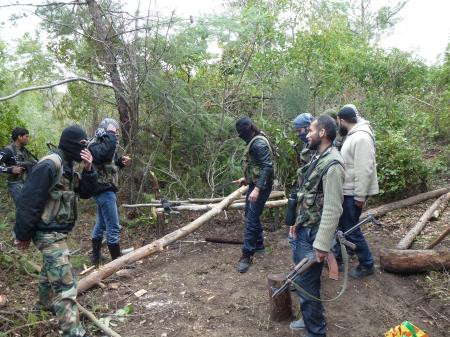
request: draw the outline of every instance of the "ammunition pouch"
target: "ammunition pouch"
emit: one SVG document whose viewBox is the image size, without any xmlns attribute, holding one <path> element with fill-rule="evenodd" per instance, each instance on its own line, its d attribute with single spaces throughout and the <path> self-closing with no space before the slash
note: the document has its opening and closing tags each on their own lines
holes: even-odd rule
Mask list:
<svg viewBox="0 0 450 337">
<path fill-rule="evenodd" d="M 297 194 L 297 192 L 292 192 L 289 197 L 288 200 L 285 217 L 285 224 L 288 226 L 292 226 L 295 224 L 296 218 L 296 212 L 298 199 Z"/>
</svg>

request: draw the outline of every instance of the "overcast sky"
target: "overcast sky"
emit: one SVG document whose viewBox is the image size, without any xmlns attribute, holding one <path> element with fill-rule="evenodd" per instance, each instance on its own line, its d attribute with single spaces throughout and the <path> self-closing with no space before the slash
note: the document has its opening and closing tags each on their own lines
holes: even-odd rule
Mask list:
<svg viewBox="0 0 450 337">
<path fill-rule="evenodd" d="M 387 49 L 395 47 L 402 50 L 414 52 L 429 64 L 435 63 L 438 58 L 442 60 L 447 44 L 450 40 L 450 0 L 410 0 L 400 13 L 402 21 L 396 25 L 392 33 L 380 41 L 381 46 Z M 158 1 L 140 0 L 142 14 L 150 6 L 151 11 L 156 9 L 163 14 L 168 14 L 175 9 L 177 15 L 183 16 L 207 14 L 221 11 L 222 0 L 162 0 Z M 20 20 L 18 26 L 12 27 L 7 21 L 8 17 L 19 9 L 16 7 L 0 8 L 0 23 L 5 22 L 0 38 L 8 43 L 17 38 L 27 31 L 33 31 L 36 27 L 38 22 L 37 18 L 29 17 L 25 20 Z M 41 0 L 0 0 L 0 4 L 23 3 L 41 3 Z M 127 3 L 130 11 L 134 11 L 139 0 L 122 0 L 123 3 Z M 383 0 L 372 0 L 373 6 L 378 7 L 393 1 Z"/>
</svg>

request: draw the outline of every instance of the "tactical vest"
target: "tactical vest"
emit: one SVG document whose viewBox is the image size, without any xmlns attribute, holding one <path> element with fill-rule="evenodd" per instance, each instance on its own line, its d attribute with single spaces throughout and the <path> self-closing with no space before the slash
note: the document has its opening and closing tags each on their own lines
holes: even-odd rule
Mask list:
<svg viewBox="0 0 450 337">
<path fill-rule="evenodd" d="M 342 158 L 336 148 L 329 148 L 317 159 L 312 159 L 309 163 L 299 170 L 299 180 L 301 183 L 297 195 L 297 216 L 295 226 L 310 227 L 320 223 L 324 200 L 323 188 L 322 183 L 322 179 L 332 165 L 343 165 Z"/>
<path fill-rule="evenodd" d="M 15 162 L 16 165 L 25 162 L 37 162 L 26 152 L 28 151 L 23 151 L 17 147 L 15 143 L 11 143 L 5 147 L 11 151 L 13 155 Z M 23 182 L 25 177 L 25 173 L 23 173 L 19 175 L 15 174 L 9 174 L 6 179 L 10 182 Z"/>
<path fill-rule="evenodd" d="M 274 155 L 272 147 L 269 141 L 265 136 L 261 135 L 256 135 L 258 136 L 253 137 L 247 145 L 243 155 L 243 159 L 241 160 L 241 164 L 245 179 L 247 183 L 252 183 L 256 184 L 261 174 L 261 169 L 252 159 L 250 155 L 250 149 L 252 145 L 257 139 L 261 139 L 265 141 L 268 145 L 270 153 L 271 153 L 272 161 L 274 160 Z M 273 176 L 275 176 L 275 165 L 274 168 L 274 172 Z"/>
<path fill-rule="evenodd" d="M 73 173 L 71 177 L 64 175 L 63 161 L 61 157 L 58 153 L 52 153 L 40 159 L 39 163 L 45 160 L 50 160 L 55 164 L 57 171 L 57 175 L 54 183 L 50 189 L 48 194 L 48 198 L 41 217 L 42 222 L 52 228 L 58 227 L 57 224 L 73 224 L 77 217 L 77 197 L 74 189 L 78 186 L 79 180 L 79 176 L 77 173 Z"/>
<path fill-rule="evenodd" d="M 115 160 L 114 159 L 109 163 L 107 163 L 98 165 L 94 165 L 98 175 L 98 183 L 100 184 L 107 185 L 111 185 L 115 187 L 116 188 L 118 188 L 118 177 L 119 167 L 115 164 Z M 116 157 L 114 154 L 114 158 Z"/>
</svg>

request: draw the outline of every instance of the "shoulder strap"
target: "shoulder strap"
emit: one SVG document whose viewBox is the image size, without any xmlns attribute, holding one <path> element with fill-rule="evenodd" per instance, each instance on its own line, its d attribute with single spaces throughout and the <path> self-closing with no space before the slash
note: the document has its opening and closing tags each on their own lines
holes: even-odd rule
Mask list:
<svg viewBox="0 0 450 337">
<path fill-rule="evenodd" d="M 271 145 L 269 141 L 266 136 L 260 135 L 256 135 L 258 136 L 253 137 L 247 145 L 246 152 L 246 153 L 249 152 L 250 148 L 257 139 L 261 139 L 264 140 L 267 144 L 272 155 L 273 155 L 273 151 Z"/>
<path fill-rule="evenodd" d="M 45 160 L 50 160 L 54 163 L 57 170 L 57 178 L 54 183 L 53 182 L 52 188 L 59 182 L 63 174 L 63 170 L 62 167 L 63 163 L 62 159 L 59 154 L 55 153 L 50 153 L 52 154 L 47 155 L 40 159 L 38 163 L 42 162 Z"/>
</svg>

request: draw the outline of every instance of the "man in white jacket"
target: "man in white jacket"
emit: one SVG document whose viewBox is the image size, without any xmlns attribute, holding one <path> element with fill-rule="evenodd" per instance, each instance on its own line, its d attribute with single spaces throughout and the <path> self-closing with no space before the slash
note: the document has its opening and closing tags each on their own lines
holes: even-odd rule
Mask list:
<svg viewBox="0 0 450 337">
<path fill-rule="evenodd" d="M 372 130 L 368 122 L 362 118 L 358 119 L 358 113 L 355 105 L 345 105 L 338 113 L 339 133 L 346 138 L 342 146 L 341 152 L 345 165 L 345 179 L 343 187 L 344 193 L 343 213 L 340 219 L 339 227 L 343 232 L 357 224 L 364 205 L 369 196 L 376 195 L 379 191 L 376 168 L 375 149 L 375 138 Z M 370 275 L 374 273 L 374 260 L 363 234 L 361 230 L 359 228 L 347 237 L 352 242 L 356 244 L 357 248 L 355 252 L 358 257 L 359 262 L 358 266 L 349 273 L 350 276 L 358 279 Z M 343 262 L 338 248 L 338 262 Z"/>
</svg>

